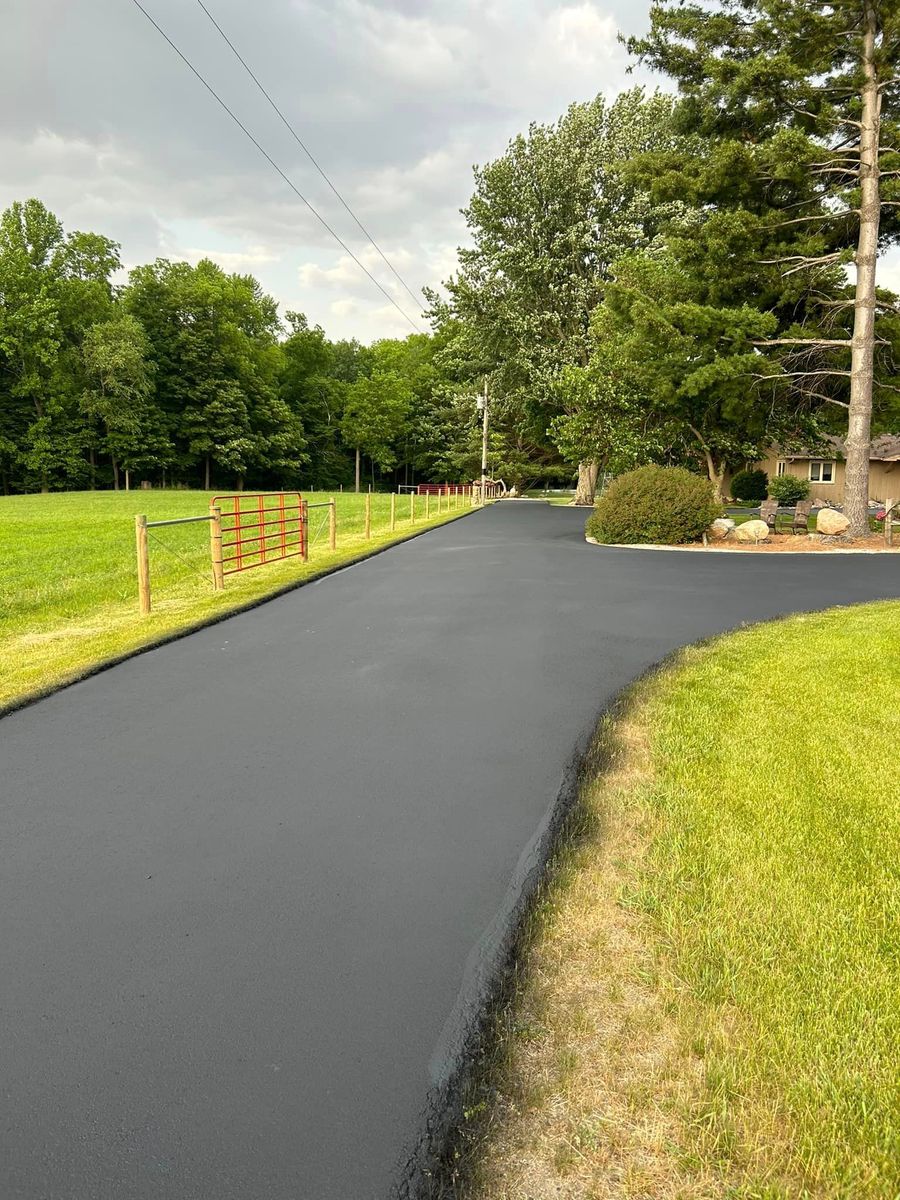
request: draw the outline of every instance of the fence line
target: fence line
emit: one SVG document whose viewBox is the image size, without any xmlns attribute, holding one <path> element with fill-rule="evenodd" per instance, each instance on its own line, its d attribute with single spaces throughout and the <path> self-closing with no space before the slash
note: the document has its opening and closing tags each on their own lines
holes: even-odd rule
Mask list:
<svg viewBox="0 0 900 1200">
<path fill-rule="evenodd" d="M 151 521 L 144 515 L 135 516 L 139 611 L 143 617 L 151 613 L 151 586 L 148 529 L 208 522 L 210 526 L 209 557 L 214 592 L 224 590 L 226 576 L 293 557 L 308 561 L 311 546 L 318 543 L 327 520 L 329 551 L 337 550 L 339 521 L 335 497 L 325 501 L 308 501 L 296 493 L 241 493 L 213 497 L 208 514 Z M 409 525 L 413 527 L 422 516 L 417 500 L 424 495 L 426 520 L 463 507 L 477 507 L 496 497 L 489 486 L 482 497 L 480 484 L 472 485 L 431 485 L 431 491 L 409 490 Z M 361 512 L 345 513 L 340 522 L 350 536 L 370 540 L 375 533 L 394 533 L 404 520 L 398 515 L 397 492 L 390 493 L 390 503 L 379 514 L 374 511 L 373 501 L 385 493 L 365 493 Z M 312 537 L 309 533 L 309 514 L 311 509 L 329 509 Z M 171 553 L 188 567 L 194 566 L 172 549 Z M 431 498 L 436 497 L 437 513 L 432 508 Z"/>
</svg>

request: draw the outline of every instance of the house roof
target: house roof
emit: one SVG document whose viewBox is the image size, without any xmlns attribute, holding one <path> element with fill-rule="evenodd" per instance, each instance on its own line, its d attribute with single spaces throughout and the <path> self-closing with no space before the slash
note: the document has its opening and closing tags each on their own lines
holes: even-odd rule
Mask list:
<svg viewBox="0 0 900 1200">
<path fill-rule="evenodd" d="M 884 434 L 874 438 L 871 444 L 870 459 L 876 461 L 900 461 L 900 434 Z M 822 459 L 827 452 L 804 449 L 791 452 L 778 451 L 788 460 Z M 846 456 L 846 444 L 843 439 L 833 436 L 828 436 L 824 440 L 833 450 L 835 456 Z"/>
</svg>

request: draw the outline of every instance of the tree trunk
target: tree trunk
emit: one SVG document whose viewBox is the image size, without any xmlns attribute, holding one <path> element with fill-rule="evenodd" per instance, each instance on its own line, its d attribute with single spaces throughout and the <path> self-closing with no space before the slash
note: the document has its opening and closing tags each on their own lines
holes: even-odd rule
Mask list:
<svg viewBox="0 0 900 1200">
<path fill-rule="evenodd" d="M 880 208 L 879 155 L 881 98 L 874 59 L 877 21 L 874 2 L 868 0 L 864 7 L 862 62 L 864 81 L 861 94 L 860 179 L 860 227 L 856 259 L 857 273 L 851 358 L 850 402 L 846 451 L 844 510 L 849 522 L 848 535 L 855 537 L 868 535 L 868 504 L 875 333 L 875 297 Z"/>
<path fill-rule="evenodd" d="M 723 485 L 727 465 L 724 459 L 717 464 L 714 456 L 708 448 L 704 447 L 704 452 L 709 480 L 713 483 L 715 499 L 720 503 L 724 502 Z"/>
<path fill-rule="evenodd" d="M 355 458 L 355 489 L 356 493 L 360 493 L 360 451 L 357 447 Z"/>
<path fill-rule="evenodd" d="M 89 448 L 90 480 L 90 490 L 96 490 L 96 469 L 95 452 L 93 446 Z"/>
<path fill-rule="evenodd" d="M 244 492 L 244 475 L 238 475 L 236 483 L 236 492 Z"/>
<path fill-rule="evenodd" d="M 130 491 L 130 469 L 126 467 L 125 472 L 125 488 L 126 492 Z"/>
<path fill-rule="evenodd" d="M 691 425 L 687 426 L 698 441 L 703 454 L 709 480 L 713 484 L 715 497 L 718 502 L 723 502 L 723 483 L 728 464 L 724 458 L 717 463 L 714 455 L 707 442 L 698 430 Z"/>
<path fill-rule="evenodd" d="M 578 470 L 578 480 L 574 498 L 574 505 L 593 505 L 599 469 L 599 464 L 597 460 L 586 460 L 579 463 Z"/>
<path fill-rule="evenodd" d="M 209 491 L 210 489 L 210 458 L 208 454 L 205 458 L 204 490 Z"/>
<path fill-rule="evenodd" d="M 117 459 L 113 456 L 112 461 L 112 465 L 114 480 L 114 490 L 119 492 L 120 488 L 119 468 Z"/>
</svg>

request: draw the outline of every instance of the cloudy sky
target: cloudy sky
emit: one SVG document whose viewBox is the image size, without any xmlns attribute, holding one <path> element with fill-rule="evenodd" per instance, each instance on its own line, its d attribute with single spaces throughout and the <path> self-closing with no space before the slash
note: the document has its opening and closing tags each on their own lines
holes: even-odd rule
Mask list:
<svg viewBox="0 0 900 1200">
<path fill-rule="evenodd" d="M 627 77 L 627 58 L 616 32 L 638 32 L 646 22 L 646 4 L 619 0 L 242 0 L 203 0 L 414 293 L 451 273 L 465 230 L 459 211 L 471 192 L 471 167 L 499 155 L 510 138 L 533 121 L 553 120 L 572 101 L 615 92 L 646 76 Z M 0 59 L 0 205 L 37 195 L 62 218 L 67 229 L 93 229 L 119 240 L 127 266 L 162 256 L 196 261 L 205 254 L 229 269 L 254 272 L 284 309 L 299 309 L 333 336 L 402 336 L 410 327 L 302 204 L 129 0 L 6 0 Z M 396 300 L 414 317 L 409 299 L 259 93 L 195 0 L 141 0 L 147 9 L 293 181 Z"/>
</svg>

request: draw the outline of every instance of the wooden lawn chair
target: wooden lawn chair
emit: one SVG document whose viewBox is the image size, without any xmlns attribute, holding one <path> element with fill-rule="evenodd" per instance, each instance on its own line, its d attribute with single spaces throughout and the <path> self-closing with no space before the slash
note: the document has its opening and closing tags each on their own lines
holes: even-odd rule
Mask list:
<svg viewBox="0 0 900 1200">
<path fill-rule="evenodd" d="M 796 503 L 791 529 L 793 535 L 799 533 L 806 534 L 808 531 L 808 521 L 811 513 L 812 505 L 812 501 L 807 500 Z"/>
<path fill-rule="evenodd" d="M 768 499 L 763 501 L 760 507 L 760 519 L 766 523 L 770 532 L 774 535 L 777 533 L 777 518 L 779 505 L 777 500 Z"/>
</svg>

